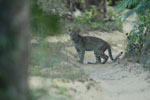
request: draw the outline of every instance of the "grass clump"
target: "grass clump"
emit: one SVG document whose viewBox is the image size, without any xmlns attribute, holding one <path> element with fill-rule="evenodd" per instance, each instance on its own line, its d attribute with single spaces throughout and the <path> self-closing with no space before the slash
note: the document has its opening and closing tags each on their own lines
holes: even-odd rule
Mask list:
<svg viewBox="0 0 150 100">
<path fill-rule="evenodd" d="M 134 25 L 133 30 L 132 28 L 131 32 L 126 34 L 127 36 L 127 49 L 126 56 L 131 58 L 133 57 L 135 58 L 131 61 L 135 61 L 136 62 L 145 64 L 146 66 L 150 66 L 150 14 L 149 16 L 150 10 L 148 10 L 146 14 L 147 15 L 138 15 L 138 21 L 136 25 Z"/>
<path fill-rule="evenodd" d="M 68 56 L 62 53 L 62 50 L 64 50 L 65 46 L 63 43 L 48 43 L 42 42 L 34 46 L 32 46 L 31 53 L 31 62 L 29 70 L 30 75 L 33 76 L 38 76 L 50 78 L 59 78 L 75 80 L 76 79 L 80 79 L 84 77 L 85 77 L 85 75 L 82 69 L 81 69 L 76 65 L 70 63 Z"/>
<path fill-rule="evenodd" d="M 68 96 L 67 96 L 63 94 L 67 92 L 67 88 L 61 87 L 59 87 L 58 86 L 57 91 L 53 91 L 49 89 L 44 88 L 32 89 L 31 92 L 32 94 L 30 98 L 32 99 L 30 100 L 70 100 Z"/>
</svg>

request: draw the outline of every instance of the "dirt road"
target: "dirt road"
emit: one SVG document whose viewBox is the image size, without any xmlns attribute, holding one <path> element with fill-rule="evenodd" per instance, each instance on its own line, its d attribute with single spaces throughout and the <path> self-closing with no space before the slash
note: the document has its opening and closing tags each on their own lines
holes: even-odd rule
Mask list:
<svg viewBox="0 0 150 100">
<path fill-rule="evenodd" d="M 101 90 L 102 100 L 150 100 L 150 84 L 148 84 L 148 72 L 144 71 L 143 70 L 139 64 L 127 63 L 129 62 L 123 61 L 123 63 L 117 64 L 107 64 L 99 66 L 85 66 L 84 68 L 85 72 L 90 74 L 90 77 L 96 81 L 102 83 L 100 84 L 102 91 Z"/>
</svg>

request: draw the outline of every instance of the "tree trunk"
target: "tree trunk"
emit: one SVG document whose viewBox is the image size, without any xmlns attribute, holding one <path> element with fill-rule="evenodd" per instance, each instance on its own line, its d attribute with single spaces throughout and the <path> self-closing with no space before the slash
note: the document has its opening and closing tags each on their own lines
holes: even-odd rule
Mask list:
<svg viewBox="0 0 150 100">
<path fill-rule="evenodd" d="M 76 10 L 77 9 L 81 11 L 83 11 L 83 7 L 80 1 L 81 0 L 66 0 L 66 7 L 72 12 Z"/>
<path fill-rule="evenodd" d="M 27 1 L 28 0 L 1 0 L 0 3 L 0 100 L 28 100 L 27 97 L 28 86 L 27 85 L 27 75 L 28 57 L 28 51 L 29 23 L 29 17 L 28 19 L 29 11 L 29 5 Z"/>
</svg>

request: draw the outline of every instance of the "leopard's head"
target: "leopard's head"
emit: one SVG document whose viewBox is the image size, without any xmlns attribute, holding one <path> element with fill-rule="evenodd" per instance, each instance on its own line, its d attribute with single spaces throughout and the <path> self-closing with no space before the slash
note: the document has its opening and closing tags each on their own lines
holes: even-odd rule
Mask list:
<svg viewBox="0 0 150 100">
<path fill-rule="evenodd" d="M 71 40 L 73 40 L 77 38 L 78 38 L 80 31 L 80 29 L 76 28 L 69 28 L 68 31 L 69 37 L 70 35 Z"/>
</svg>

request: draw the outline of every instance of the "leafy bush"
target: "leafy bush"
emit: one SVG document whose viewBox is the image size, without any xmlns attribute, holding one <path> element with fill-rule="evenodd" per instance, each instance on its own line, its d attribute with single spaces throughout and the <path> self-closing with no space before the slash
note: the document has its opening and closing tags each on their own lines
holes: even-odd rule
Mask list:
<svg viewBox="0 0 150 100">
<path fill-rule="evenodd" d="M 150 0 L 139 0 L 141 1 L 137 0 L 121 0 L 119 5 L 118 6 L 118 12 L 120 12 L 127 8 L 132 8 L 132 9 L 128 11 L 128 12 L 124 14 L 124 18 L 126 19 L 127 18 L 131 15 L 135 13 L 142 14 L 146 14 L 146 10 L 149 10 L 150 8 Z"/>
<path fill-rule="evenodd" d="M 130 34 L 127 33 L 128 47 L 127 51 L 129 55 L 133 55 L 131 56 L 135 55 L 133 56 L 137 55 L 141 55 L 144 44 L 146 38 L 146 34 L 144 32 L 144 25 L 142 24 L 138 25 L 135 25 L 131 32 L 130 33 Z"/>
<path fill-rule="evenodd" d="M 91 30 L 92 29 L 100 29 L 105 31 L 109 31 L 116 30 L 122 31 L 122 23 L 120 17 L 120 16 L 118 13 L 117 15 L 115 11 L 114 10 L 110 9 L 109 9 L 107 13 L 108 19 L 108 21 L 104 21 L 104 19 L 100 18 L 98 14 L 98 10 L 95 6 L 91 6 L 93 7 L 89 10 L 91 11 L 87 11 L 87 9 L 84 13 L 83 11 L 83 15 L 80 17 L 76 19 L 75 20 L 74 22 L 76 25 L 77 26 L 81 28 L 81 27 L 83 28 L 87 28 Z"/>
<path fill-rule="evenodd" d="M 137 25 L 135 25 L 133 29 L 129 34 L 127 32 L 127 43 L 128 41 L 127 50 L 127 55 L 131 57 L 132 56 L 137 56 L 135 57 L 139 56 L 142 57 L 142 55 L 145 59 L 145 57 L 147 58 L 150 54 L 150 14 L 149 16 L 150 11 L 148 9 L 145 15 L 139 15 L 139 19 Z"/>
<path fill-rule="evenodd" d="M 108 0 L 107 3 L 108 1 L 108 5 L 113 6 L 114 6 L 121 0 Z"/>
<path fill-rule="evenodd" d="M 84 24 L 91 24 L 92 23 L 92 19 L 93 21 L 95 17 L 98 16 L 98 11 L 96 7 L 95 6 L 91 6 L 93 7 L 89 10 L 91 11 L 87 11 L 87 10 L 83 13 L 82 17 L 81 17 L 76 20 Z"/>
<path fill-rule="evenodd" d="M 61 43 L 49 43 L 42 40 L 40 40 L 37 44 L 33 44 L 31 48 L 31 60 L 30 64 L 29 71 L 30 76 L 38 76 L 42 77 L 57 78 L 72 79 L 70 80 L 80 79 L 86 76 L 82 69 L 79 68 L 76 64 L 72 64 L 68 59 L 70 59 L 67 55 L 63 53 L 64 47 L 65 49 L 65 44 Z"/>
<path fill-rule="evenodd" d="M 60 17 L 55 13 L 51 13 L 53 12 L 48 13 L 42 10 L 44 9 L 40 8 L 40 6 L 38 5 L 36 0 L 32 0 L 31 3 L 31 22 L 32 30 L 35 35 L 44 36 L 49 35 L 53 35 L 59 33 L 60 29 L 59 31 L 60 27 Z"/>
<path fill-rule="evenodd" d="M 129 33 L 127 33 L 127 48 L 126 57 L 127 55 L 129 59 L 130 57 L 132 61 L 141 62 L 139 63 L 144 63 L 144 64 L 149 66 L 150 64 L 150 13 L 150 0 L 122 0 L 120 3 L 118 11 L 122 11 L 126 8 L 132 8 L 132 9 L 128 11 L 128 12 L 124 14 L 124 20 L 130 16 L 135 13 L 138 15 L 138 19 L 136 24 L 133 28 L 133 30 Z M 135 59 L 132 59 L 133 58 Z"/>
</svg>

